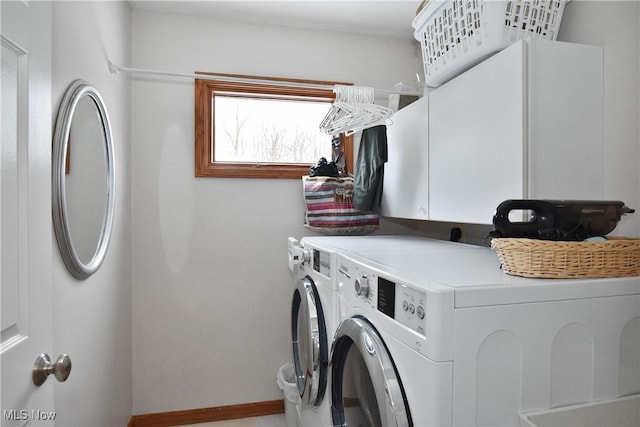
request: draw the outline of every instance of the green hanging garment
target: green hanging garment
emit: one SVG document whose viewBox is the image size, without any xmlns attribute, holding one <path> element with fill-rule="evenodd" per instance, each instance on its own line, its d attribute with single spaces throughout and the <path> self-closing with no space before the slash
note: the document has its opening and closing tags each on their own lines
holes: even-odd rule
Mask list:
<svg viewBox="0 0 640 427">
<path fill-rule="evenodd" d="M 387 134 L 385 125 L 380 125 L 363 130 L 355 166 L 354 177 L 353 200 L 353 207 L 361 211 L 368 211 L 379 212 L 383 188 L 384 164 L 387 160 Z"/>
</svg>

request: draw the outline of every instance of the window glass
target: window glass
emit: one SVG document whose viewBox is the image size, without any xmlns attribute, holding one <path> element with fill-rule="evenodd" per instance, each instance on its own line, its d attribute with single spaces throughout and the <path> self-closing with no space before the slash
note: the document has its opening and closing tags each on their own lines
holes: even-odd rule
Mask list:
<svg viewBox="0 0 640 427">
<path fill-rule="evenodd" d="M 217 95 L 213 103 L 215 149 L 214 154 L 215 161 L 230 162 L 250 162 L 308 164 L 315 163 L 321 156 L 331 160 L 331 136 L 320 132 L 318 125 L 328 111 L 331 104 L 326 102 L 257 98 L 253 97 L 223 96 Z"/>
</svg>

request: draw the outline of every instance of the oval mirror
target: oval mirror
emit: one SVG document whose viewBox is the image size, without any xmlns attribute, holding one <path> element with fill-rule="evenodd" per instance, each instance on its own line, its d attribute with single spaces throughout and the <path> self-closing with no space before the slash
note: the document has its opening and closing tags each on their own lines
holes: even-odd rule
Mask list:
<svg viewBox="0 0 640 427">
<path fill-rule="evenodd" d="M 93 86 L 82 80 L 76 80 L 67 89 L 64 95 L 57 114 L 53 139 L 52 192 L 53 219 L 56 238 L 61 255 L 69 272 L 78 279 L 85 279 L 95 272 L 103 262 L 109 243 L 113 221 L 115 184 L 111 127 L 104 102 L 100 94 Z"/>
</svg>

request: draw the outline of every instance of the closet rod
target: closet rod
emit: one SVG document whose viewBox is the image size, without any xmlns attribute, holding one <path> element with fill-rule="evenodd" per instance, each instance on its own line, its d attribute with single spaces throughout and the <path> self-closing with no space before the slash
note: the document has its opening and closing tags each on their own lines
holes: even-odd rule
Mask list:
<svg viewBox="0 0 640 427">
<path fill-rule="evenodd" d="M 169 72 L 145 69 L 120 67 L 109 61 L 109 69 L 111 73 L 116 74 L 120 73 L 141 74 L 186 78 L 197 78 L 211 80 L 215 80 L 231 82 L 272 85 L 274 84 L 282 86 L 303 88 L 332 89 L 334 85 L 308 83 L 286 82 L 278 80 L 259 79 L 225 76 L 217 76 L 205 74 L 193 73 L 181 73 Z M 374 89 L 377 95 L 386 95 L 395 94 L 415 96 L 422 96 L 423 92 L 418 92 L 391 90 Z"/>
</svg>

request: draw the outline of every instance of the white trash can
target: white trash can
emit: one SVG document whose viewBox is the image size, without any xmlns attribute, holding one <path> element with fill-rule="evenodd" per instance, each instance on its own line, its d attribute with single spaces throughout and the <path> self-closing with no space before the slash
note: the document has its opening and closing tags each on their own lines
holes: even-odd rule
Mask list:
<svg viewBox="0 0 640 427">
<path fill-rule="evenodd" d="M 279 367 L 277 374 L 277 382 L 279 389 L 283 391 L 284 396 L 285 414 L 285 418 L 287 427 L 299 427 L 299 418 L 297 408 L 297 404 L 301 401 L 295 379 L 295 372 L 293 363 L 289 362 Z"/>
</svg>

